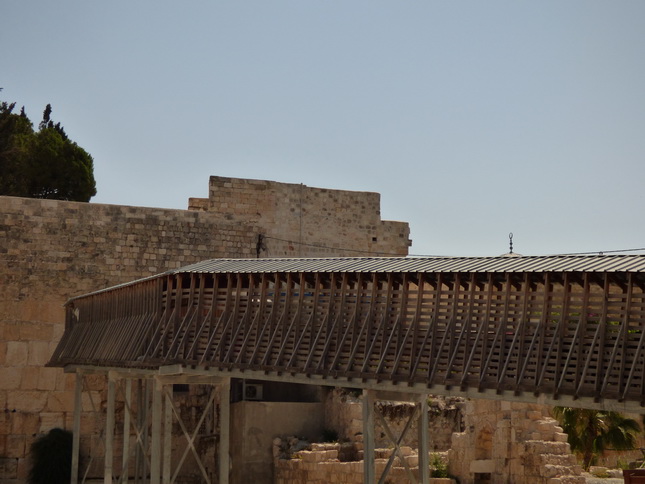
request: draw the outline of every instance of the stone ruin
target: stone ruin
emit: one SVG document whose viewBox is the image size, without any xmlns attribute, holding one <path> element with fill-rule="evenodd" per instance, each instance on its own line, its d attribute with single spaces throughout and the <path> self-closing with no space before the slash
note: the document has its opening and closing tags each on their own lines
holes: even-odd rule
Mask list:
<svg viewBox="0 0 645 484">
<path fill-rule="evenodd" d="M 449 465 L 450 473 L 459 477 L 461 484 L 523 482 L 541 484 L 585 484 L 586 480 L 582 475 L 582 468 L 577 463 L 576 457 L 572 454 L 565 434 L 555 420 L 549 416 L 548 409 L 544 405 L 487 400 L 469 400 L 464 403 L 464 418 L 465 428 L 463 432 L 453 434 L 451 449 L 449 453 Z"/>
<path fill-rule="evenodd" d="M 586 480 L 567 442 L 567 436 L 549 414 L 549 408 L 543 405 L 486 400 L 471 400 L 449 397 L 432 397 L 429 402 L 430 436 L 430 464 L 438 458 L 446 464 L 448 474 L 457 478 L 461 484 L 500 484 L 510 482 L 544 484 L 585 484 Z M 339 443 L 312 443 L 293 437 L 276 438 L 273 443 L 275 484 L 308 483 L 363 483 L 363 457 L 361 399 L 349 392 L 337 389 L 330 393 L 325 404 L 328 426 L 338 430 Z M 380 410 L 393 428 L 402 427 L 414 406 L 408 403 L 379 402 Z M 375 457 L 377 476 L 383 471 L 393 449 L 377 447 L 388 444 L 377 426 L 375 430 L 376 447 Z M 405 459 L 414 472 L 418 472 L 417 432 L 409 432 L 409 440 L 403 442 Z M 393 484 L 410 482 L 405 468 L 397 457 L 386 479 Z M 430 480 L 437 483 L 451 481 Z"/>
<path fill-rule="evenodd" d="M 283 439 L 278 438 L 274 439 L 274 484 L 306 483 L 313 484 L 326 484 L 333 482 L 352 484 L 363 484 L 363 447 L 361 442 L 325 443 L 307 443 L 295 437 L 287 437 Z M 387 476 L 387 482 L 391 484 L 406 484 L 410 482 L 407 471 L 400 458 L 396 457 Z M 391 448 L 375 449 L 375 465 L 377 476 L 382 474 L 393 451 Z M 401 448 L 405 460 L 416 480 L 418 477 L 418 453 L 408 445 Z M 431 453 L 431 462 L 435 463 L 439 460 L 443 469 L 447 464 L 447 452 Z M 433 484 L 455 484 L 455 479 L 431 477 L 429 481 Z"/>
</svg>

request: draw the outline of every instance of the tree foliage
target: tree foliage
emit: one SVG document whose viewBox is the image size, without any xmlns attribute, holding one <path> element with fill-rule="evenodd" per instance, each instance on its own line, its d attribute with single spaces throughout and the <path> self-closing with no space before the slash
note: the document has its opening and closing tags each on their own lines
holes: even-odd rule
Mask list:
<svg viewBox="0 0 645 484">
<path fill-rule="evenodd" d="M 589 469 L 597 456 L 607 449 L 620 450 L 630 450 L 635 448 L 637 442 L 636 437 L 641 431 L 641 427 L 636 420 L 629 418 L 618 412 L 604 411 L 566 407 L 554 407 L 553 412 L 554 416 L 559 422 L 564 432 L 568 434 L 568 441 L 573 451 L 581 455 L 584 469 Z"/>
<path fill-rule="evenodd" d="M 54 123 L 51 117 L 52 110 L 51 105 L 47 105 L 37 131 L 33 127 L 23 108 L 18 114 L 14 113 L 16 103 L 1 102 L 0 107 L 0 195 L 79 201 L 88 201 L 97 193 L 93 172 L 93 159 L 85 150 L 69 139 L 60 123 Z"/>
</svg>

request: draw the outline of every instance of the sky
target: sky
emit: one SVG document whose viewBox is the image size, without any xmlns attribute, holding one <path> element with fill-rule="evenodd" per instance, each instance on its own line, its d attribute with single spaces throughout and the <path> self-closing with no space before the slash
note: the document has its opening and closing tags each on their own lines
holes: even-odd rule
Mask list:
<svg viewBox="0 0 645 484">
<path fill-rule="evenodd" d="M 52 119 L 62 124 L 69 136 L 93 156 L 97 191 L 92 203 L 186 209 L 188 197 L 207 197 L 210 175 L 271 180 L 334 189 L 380 192 L 382 218 L 410 223 L 413 255 L 496 256 L 509 251 L 509 232 L 513 233 L 514 251 L 528 256 L 645 248 L 645 1 L 641 0 L 440 0 L 206 0 L 172 1 L 2 0 L 0 7 L 0 101 L 18 102 L 36 125 L 47 102 L 53 105 Z"/>
</svg>

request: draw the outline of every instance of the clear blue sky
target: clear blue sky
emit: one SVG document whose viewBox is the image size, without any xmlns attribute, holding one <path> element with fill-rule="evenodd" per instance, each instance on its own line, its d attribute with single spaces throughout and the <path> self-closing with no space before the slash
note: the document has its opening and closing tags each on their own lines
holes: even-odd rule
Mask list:
<svg viewBox="0 0 645 484">
<path fill-rule="evenodd" d="M 602 0 L 461 0 L 360 0 L 96 1 L 4 0 L 0 6 L 0 99 L 19 103 L 37 125 L 46 104 L 53 104 L 53 119 L 62 123 L 70 137 L 94 156 L 98 193 L 93 202 L 185 209 L 189 197 L 206 197 L 209 175 L 264 179 L 330 188 L 381 192 L 382 218 L 410 222 L 413 254 L 460 255 L 498 255 L 508 250 L 508 232 L 514 232 L 515 252 L 532 255 L 645 247 L 645 0 Z"/>
</svg>

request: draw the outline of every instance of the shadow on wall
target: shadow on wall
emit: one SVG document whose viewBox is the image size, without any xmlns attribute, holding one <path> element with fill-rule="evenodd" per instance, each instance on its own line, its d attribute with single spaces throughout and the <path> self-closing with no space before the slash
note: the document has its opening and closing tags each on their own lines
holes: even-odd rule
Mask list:
<svg viewBox="0 0 645 484">
<path fill-rule="evenodd" d="M 71 432 L 59 428 L 55 428 L 33 442 L 30 450 L 31 454 L 31 467 L 28 479 L 28 484 L 65 484 L 70 482 L 71 476 L 72 447 L 73 437 Z"/>
</svg>

